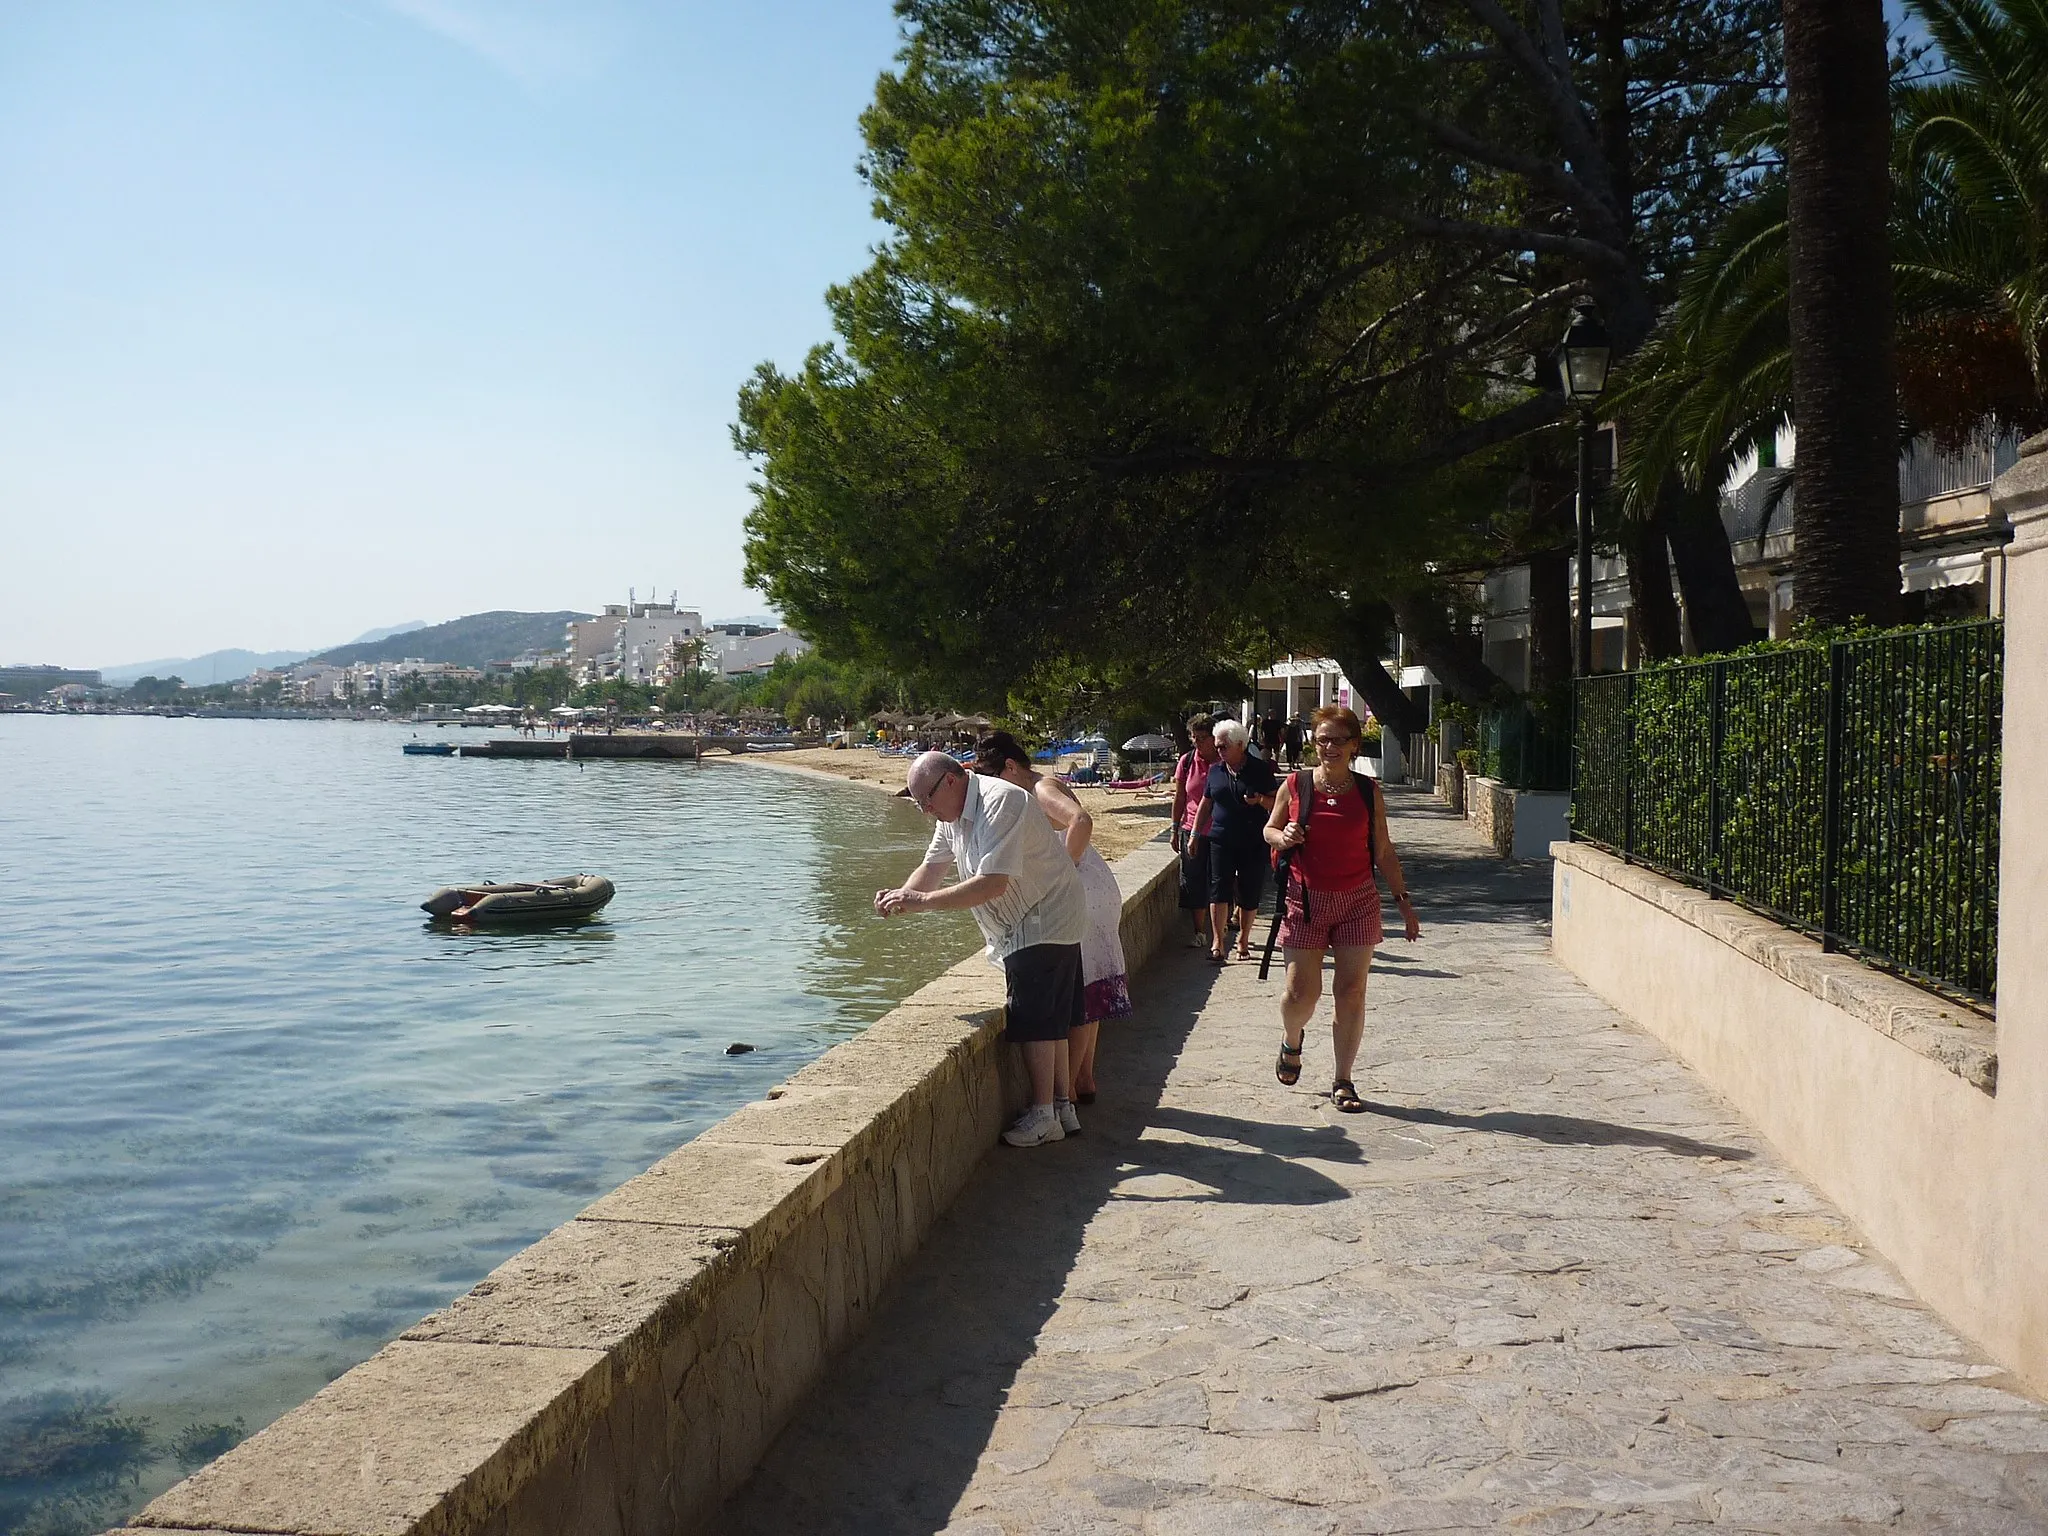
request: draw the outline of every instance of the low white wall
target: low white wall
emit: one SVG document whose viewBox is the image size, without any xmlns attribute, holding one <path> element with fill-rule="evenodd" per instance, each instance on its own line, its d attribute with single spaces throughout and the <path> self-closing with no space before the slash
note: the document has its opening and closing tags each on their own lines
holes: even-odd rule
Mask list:
<svg viewBox="0 0 2048 1536">
<path fill-rule="evenodd" d="M 1520 790 L 1513 793 L 1511 857 L 1518 859 L 1542 859 L 1548 857 L 1551 845 L 1568 837 L 1570 798 L 1569 792 Z"/>
<path fill-rule="evenodd" d="M 1557 956 L 1607 1001 L 1663 1040 L 1743 1113 L 1866 1232 L 1925 1301 L 2038 1389 L 2048 1388 L 2048 1146 L 2027 1093 L 2010 1102 L 1989 1022 L 1916 988 L 1857 964 L 1768 921 L 1580 844 L 1560 843 L 1553 850 L 1553 942 Z"/>
</svg>

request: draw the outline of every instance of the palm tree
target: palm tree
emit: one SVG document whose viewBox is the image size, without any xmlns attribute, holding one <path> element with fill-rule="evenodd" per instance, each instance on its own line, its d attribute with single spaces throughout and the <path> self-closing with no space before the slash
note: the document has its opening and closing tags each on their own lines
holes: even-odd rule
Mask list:
<svg viewBox="0 0 2048 1536">
<path fill-rule="evenodd" d="M 1881 0 L 1784 0 L 1783 21 L 1788 117 L 1788 254 L 1793 404 L 1800 435 L 1796 469 L 1794 579 L 1797 607 L 1824 625 L 1895 621 L 1900 610 L 1897 480 L 1892 444 L 1897 434 L 1892 285 L 1887 226 L 1891 116 L 1886 30 Z"/>
<path fill-rule="evenodd" d="M 1945 57 L 1947 74 L 1933 85 L 1900 93 L 1897 131 L 1900 204 L 1894 220 L 1894 271 L 1901 312 L 1901 387 L 1907 414 L 1919 426 L 1950 442 L 1967 436 L 1988 416 L 2018 428 L 2042 424 L 2043 341 L 2048 339 L 2048 63 L 2048 0 L 1916 0 L 1913 9 Z"/>
<path fill-rule="evenodd" d="M 1910 7 L 1945 53 L 1950 70 L 1935 85 L 1898 87 L 1889 243 L 1897 316 L 1898 404 L 1862 454 L 1884 476 L 1886 504 L 1896 499 L 1896 465 L 1877 445 L 1889 440 L 1900 415 L 1910 429 L 1957 443 L 1991 422 L 2021 431 L 2048 424 L 2043 362 L 2048 345 L 2048 79 L 2038 61 L 2048 57 L 2048 0 L 1910 0 Z M 1695 258 L 1659 331 L 1630 362 L 1614 402 L 1627 427 L 1620 482 L 1625 508 L 1634 519 L 1648 518 L 1674 482 L 1687 495 L 1712 495 L 1737 457 L 1791 416 L 1800 423 L 1799 469 L 1808 468 L 1811 432 L 1804 412 L 1795 412 L 1787 179 L 1772 173 L 1723 223 Z M 1760 124 L 1747 148 L 1783 146 L 1787 125 L 1781 120 Z M 1894 508 L 1881 546 L 1897 538 Z M 1814 613 L 1801 575 L 1800 606 Z M 1795 513 L 1810 494 L 1802 478 Z"/>
</svg>

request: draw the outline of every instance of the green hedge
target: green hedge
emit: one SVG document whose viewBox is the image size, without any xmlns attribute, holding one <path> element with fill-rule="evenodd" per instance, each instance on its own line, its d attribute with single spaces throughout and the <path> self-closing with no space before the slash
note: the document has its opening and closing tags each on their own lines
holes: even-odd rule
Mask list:
<svg viewBox="0 0 2048 1536">
<path fill-rule="evenodd" d="M 1581 680 L 1576 694 L 1573 835 L 1746 903 L 1839 946 L 1977 999 L 1995 995 L 2003 627 L 1994 621 L 1798 641 L 1715 658 Z M 1827 754 L 1831 709 L 1838 723 L 1832 781 Z"/>
</svg>

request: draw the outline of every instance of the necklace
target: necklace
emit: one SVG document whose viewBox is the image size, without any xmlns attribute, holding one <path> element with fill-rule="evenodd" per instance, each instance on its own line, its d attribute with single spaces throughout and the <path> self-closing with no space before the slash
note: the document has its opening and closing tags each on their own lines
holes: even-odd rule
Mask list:
<svg viewBox="0 0 2048 1536">
<path fill-rule="evenodd" d="M 1323 782 L 1319 772 L 1314 781 L 1314 788 L 1324 795 L 1327 806 L 1334 806 L 1338 804 L 1342 794 L 1350 789 L 1349 783 L 1341 781 L 1336 786 Z"/>
</svg>

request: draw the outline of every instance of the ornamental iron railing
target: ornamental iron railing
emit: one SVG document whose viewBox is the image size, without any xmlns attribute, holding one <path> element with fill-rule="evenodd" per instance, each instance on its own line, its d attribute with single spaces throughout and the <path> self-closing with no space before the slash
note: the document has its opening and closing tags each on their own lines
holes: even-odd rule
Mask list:
<svg viewBox="0 0 2048 1536">
<path fill-rule="evenodd" d="M 1987 1005 L 1995 998 L 2003 655 L 2002 623 L 1982 620 L 1581 679 L 1576 686 L 1573 836 L 1757 910 L 1881 966 Z"/>
</svg>

